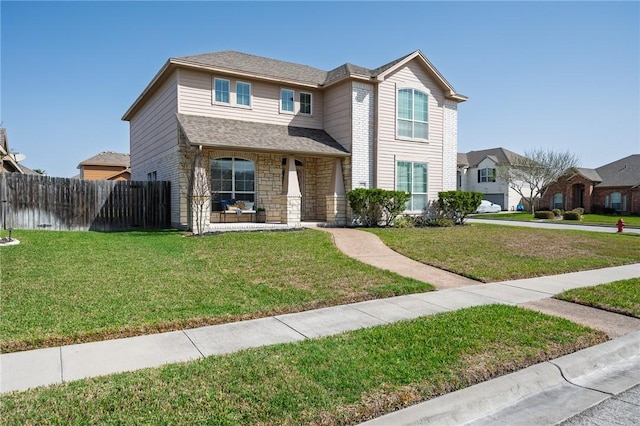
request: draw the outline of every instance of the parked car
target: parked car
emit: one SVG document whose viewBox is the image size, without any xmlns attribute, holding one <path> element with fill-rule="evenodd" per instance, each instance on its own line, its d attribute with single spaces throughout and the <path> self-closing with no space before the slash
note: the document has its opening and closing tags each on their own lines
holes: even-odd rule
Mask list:
<svg viewBox="0 0 640 426">
<path fill-rule="evenodd" d="M 502 207 L 487 200 L 482 200 L 480 205 L 476 211 L 473 213 L 494 213 L 502 211 Z"/>
</svg>

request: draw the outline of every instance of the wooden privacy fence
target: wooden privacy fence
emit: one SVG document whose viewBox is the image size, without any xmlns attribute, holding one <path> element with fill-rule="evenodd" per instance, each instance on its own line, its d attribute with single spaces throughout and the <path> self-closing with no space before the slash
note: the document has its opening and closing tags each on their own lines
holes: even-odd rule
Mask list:
<svg viewBox="0 0 640 426">
<path fill-rule="evenodd" d="M 1 228 L 30 229 L 77 230 L 113 231 L 136 229 L 170 228 L 170 182 L 120 181 L 93 181 L 11 173 L 0 173 Z"/>
</svg>

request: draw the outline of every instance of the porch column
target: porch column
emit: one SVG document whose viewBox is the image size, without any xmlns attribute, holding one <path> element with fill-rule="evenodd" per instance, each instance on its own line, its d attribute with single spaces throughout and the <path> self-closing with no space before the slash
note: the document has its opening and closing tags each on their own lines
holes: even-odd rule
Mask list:
<svg viewBox="0 0 640 426">
<path fill-rule="evenodd" d="M 326 197 L 326 209 L 327 223 L 330 223 L 338 225 L 344 225 L 347 223 L 346 212 L 346 196 L 342 170 L 341 159 L 335 159 L 328 193 Z"/>
<path fill-rule="evenodd" d="M 288 154 L 287 159 L 287 166 L 283 186 L 283 191 L 281 197 L 281 222 L 283 223 L 295 225 L 301 223 L 301 205 L 302 195 L 300 189 L 294 156 Z"/>
</svg>

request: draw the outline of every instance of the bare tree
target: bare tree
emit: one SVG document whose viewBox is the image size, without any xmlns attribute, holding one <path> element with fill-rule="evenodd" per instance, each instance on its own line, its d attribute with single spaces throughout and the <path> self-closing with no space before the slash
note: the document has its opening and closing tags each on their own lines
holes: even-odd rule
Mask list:
<svg viewBox="0 0 640 426">
<path fill-rule="evenodd" d="M 194 147 L 190 149 L 185 150 L 182 162 L 182 168 L 187 174 L 187 190 L 189 206 L 189 214 L 192 230 L 195 234 L 199 235 L 203 234 L 209 218 L 207 217 L 210 212 L 209 208 L 211 200 L 215 195 L 209 185 L 209 180 L 202 151 Z"/>
<path fill-rule="evenodd" d="M 564 174 L 571 169 L 579 166 L 579 162 L 578 158 L 575 154 L 568 152 L 556 152 L 552 150 L 538 149 L 534 149 L 530 151 L 526 151 L 524 157 L 519 157 L 511 161 L 511 164 L 499 166 L 496 171 L 497 177 L 503 180 L 524 199 L 528 201 L 532 214 L 535 211 L 534 202 L 538 197 L 544 197 L 549 186 L 556 181 Z"/>
</svg>

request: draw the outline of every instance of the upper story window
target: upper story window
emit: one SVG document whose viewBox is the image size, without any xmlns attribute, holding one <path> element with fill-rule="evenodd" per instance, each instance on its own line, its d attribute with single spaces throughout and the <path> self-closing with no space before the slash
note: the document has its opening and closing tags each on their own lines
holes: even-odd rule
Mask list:
<svg viewBox="0 0 640 426">
<path fill-rule="evenodd" d="M 221 103 L 230 104 L 230 84 L 229 80 L 222 79 L 218 78 L 214 78 L 214 99 L 216 103 Z"/>
<path fill-rule="evenodd" d="M 428 94 L 415 89 L 405 88 L 397 91 L 397 136 L 402 138 L 421 139 L 428 139 Z"/>
<path fill-rule="evenodd" d="M 303 114 L 311 115 L 312 113 L 312 97 L 311 93 L 300 92 L 299 95 L 300 109 L 300 113 Z"/>
<path fill-rule="evenodd" d="M 243 106 L 251 106 L 251 87 L 250 83 L 240 82 L 236 82 L 236 104 Z"/>
<path fill-rule="evenodd" d="M 495 168 L 484 168 L 479 170 L 478 171 L 478 182 L 495 182 L 495 178 L 496 170 Z"/>
<path fill-rule="evenodd" d="M 294 91 L 289 89 L 281 89 L 280 104 L 280 108 L 281 112 L 289 112 L 293 113 L 295 110 L 295 104 Z"/>
</svg>

